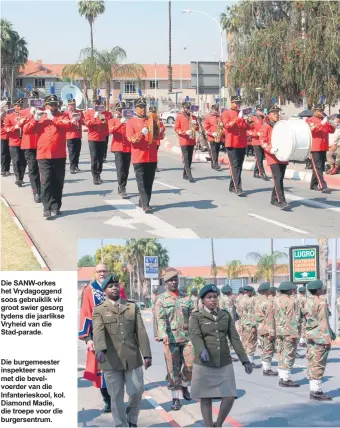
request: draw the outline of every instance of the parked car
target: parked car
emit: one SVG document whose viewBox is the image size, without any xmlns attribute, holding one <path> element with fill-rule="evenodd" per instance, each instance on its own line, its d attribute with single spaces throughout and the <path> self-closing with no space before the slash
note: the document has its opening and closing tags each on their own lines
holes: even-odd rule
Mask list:
<svg viewBox="0 0 340 428">
<path fill-rule="evenodd" d="M 174 124 L 175 121 L 178 113 L 179 111 L 179 109 L 173 109 L 168 112 L 165 112 L 161 113 L 160 117 L 163 121 L 164 122 L 171 125 Z"/>
<path fill-rule="evenodd" d="M 129 301 L 133 302 L 138 305 L 138 307 L 142 310 L 146 309 L 145 308 L 145 304 L 142 302 L 138 301 L 134 299 L 129 299 Z"/>
</svg>

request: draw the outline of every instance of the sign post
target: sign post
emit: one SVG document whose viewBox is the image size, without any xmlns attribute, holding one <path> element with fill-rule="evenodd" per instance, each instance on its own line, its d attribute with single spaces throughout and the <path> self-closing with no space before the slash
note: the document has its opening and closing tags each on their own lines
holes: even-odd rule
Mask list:
<svg viewBox="0 0 340 428">
<path fill-rule="evenodd" d="M 313 245 L 309 246 L 289 247 L 290 271 L 290 281 L 296 284 L 306 284 L 312 281 L 316 280 L 320 278 L 319 267 L 319 245 Z"/>
<path fill-rule="evenodd" d="M 144 259 L 144 277 L 147 278 L 159 278 L 159 263 L 158 256 L 145 256 Z"/>
</svg>

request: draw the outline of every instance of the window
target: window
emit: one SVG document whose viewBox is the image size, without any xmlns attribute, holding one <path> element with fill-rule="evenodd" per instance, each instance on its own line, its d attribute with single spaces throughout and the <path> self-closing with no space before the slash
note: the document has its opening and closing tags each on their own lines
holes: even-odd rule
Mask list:
<svg viewBox="0 0 340 428">
<path fill-rule="evenodd" d="M 157 81 L 153 80 L 150 80 L 150 89 L 159 89 L 159 81 L 155 80 Z"/>
<path fill-rule="evenodd" d="M 41 78 L 37 78 L 39 79 L 35 79 L 35 85 L 33 85 L 37 88 L 45 88 L 45 79 Z"/>
<path fill-rule="evenodd" d="M 124 83 L 124 92 L 127 93 L 135 93 L 137 92 L 136 87 L 136 83 L 132 81 L 127 81 L 125 82 Z"/>
<path fill-rule="evenodd" d="M 16 79 L 16 87 L 18 88 L 22 88 L 23 86 L 23 80 L 21 79 Z"/>
</svg>

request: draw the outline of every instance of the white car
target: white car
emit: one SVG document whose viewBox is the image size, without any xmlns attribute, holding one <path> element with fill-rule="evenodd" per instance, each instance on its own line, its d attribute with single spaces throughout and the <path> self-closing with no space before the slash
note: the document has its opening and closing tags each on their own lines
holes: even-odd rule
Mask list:
<svg viewBox="0 0 340 428">
<path fill-rule="evenodd" d="M 171 125 L 174 124 L 175 121 L 178 113 L 179 111 L 179 109 L 173 109 L 168 112 L 161 113 L 160 117 L 163 121 L 163 122 Z"/>
</svg>

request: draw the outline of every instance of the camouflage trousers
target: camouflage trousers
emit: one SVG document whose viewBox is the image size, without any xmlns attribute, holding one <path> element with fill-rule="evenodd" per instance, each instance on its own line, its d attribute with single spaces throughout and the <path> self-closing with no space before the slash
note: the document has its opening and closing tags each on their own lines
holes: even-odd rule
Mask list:
<svg viewBox="0 0 340 428">
<path fill-rule="evenodd" d="M 291 339 L 287 336 L 277 336 L 277 342 L 278 364 L 278 368 L 284 370 L 288 370 L 290 371 L 293 367 L 295 361 L 297 344 L 298 339 Z"/>
<path fill-rule="evenodd" d="M 266 335 L 261 335 L 260 337 L 261 351 L 261 361 L 264 362 L 271 362 L 274 355 L 275 347 L 275 338 L 271 340 L 270 341 L 269 336 L 268 334 Z"/>
<path fill-rule="evenodd" d="M 252 357 L 255 353 L 257 345 L 257 330 L 252 328 L 246 327 L 242 327 L 242 344 L 247 355 Z"/>
<path fill-rule="evenodd" d="M 241 340 L 242 334 L 242 328 L 241 321 L 239 320 L 235 322 L 235 326 L 238 333 L 240 337 Z"/>
<path fill-rule="evenodd" d="M 164 345 L 164 353 L 167 370 L 168 390 L 180 390 L 182 386 L 182 382 L 187 382 L 191 381 L 192 375 L 192 371 L 194 356 L 193 348 L 191 342 L 187 343 L 171 343 L 168 345 Z"/>
<path fill-rule="evenodd" d="M 307 377 L 309 380 L 313 379 L 318 380 L 322 379 L 325 369 L 329 352 L 329 348 L 322 344 L 317 344 L 311 340 L 307 340 L 307 350 L 306 357 L 308 362 Z"/>
<path fill-rule="evenodd" d="M 303 342 L 306 342 L 306 322 L 302 322 L 301 327 L 301 331 L 300 336 L 302 340 L 303 338 Z"/>
</svg>

